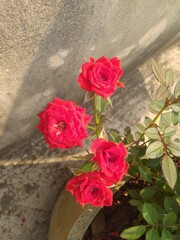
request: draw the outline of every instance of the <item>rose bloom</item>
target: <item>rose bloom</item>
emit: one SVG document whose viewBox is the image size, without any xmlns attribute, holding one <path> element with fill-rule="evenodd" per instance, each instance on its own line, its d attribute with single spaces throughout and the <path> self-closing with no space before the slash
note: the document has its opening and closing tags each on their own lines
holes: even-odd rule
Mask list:
<svg viewBox="0 0 180 240">
<path fill-rule="evenodd" d="M 116 57 L 109 59 L 108 59 L 104 56 L 95 61 L 93 58 L 90 58 L 90 62 L 85 62 L 82 66 L 82 71 L 79 76 L 77 80 L 81 87 L 87 91 L 96 93 L 101 96 L 105 98 L 107 98 L 113 94 L 118 87 L 124 87 L 124 85 L 121 81 L 120 83 L 119 80 L 123 73 L 123 71 L 121 68 L 121 64 L 120 60 Z"/>
<path fill-rule="evenodd" d="M 78 106 L 74 102 L 62 100 L 54 97 L 54 101 L 48 103 L 44 111 L 43 111 L 38 114 L 40 121 L 37 127 L 44 135 L 45 140 L 49 145 L 50 148 L 70 148 L 74 146 L 82 146 L 82 140 L 88 136 L 86 130 L 88 124 L 92 118 L 91 116 L 85 114 L 86 109 Z"/>
<path fill-rule="evenodd" d="M 93 206 L 110 206 L 112 205 L 113 195 L 111 190 L 106 186 L 106 182 L 101 179 L 100 174 L 98 171 L 92 171 L 94 172 L 84 173 L 69 180 L 66 186 L 66 189 L 72 193 L 76 198 L 77 202 L 81 204 L 83 206 L 86 204 L 90 204 Z"/>
<path fill-rule="evenodd" d="M 121 142 L 117 144 L 113 142 L 106 141 L 105 139 L 100 138 L 95 140 L 94 140 L 91 147 L 91 150 L 94 154 L 94 158 L 93 156 L 92 161 L 97 162 L 97 163 L 100 168 L 101 177 L 106 180 L 113 184 L 114 183 L 116 183 L 122 179 L 123 177 L 127 172 L 129 165 L 126 161 L 125 159 L 127 155 L 127 151 L 123 143 L 121 143 Z"/>
</svg>

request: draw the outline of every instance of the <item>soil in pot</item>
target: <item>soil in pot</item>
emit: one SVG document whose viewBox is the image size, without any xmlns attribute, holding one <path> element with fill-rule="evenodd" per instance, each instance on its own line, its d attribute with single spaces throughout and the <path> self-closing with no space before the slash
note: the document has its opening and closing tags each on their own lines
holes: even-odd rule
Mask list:
<svg viewBox="0 0 180 240">
<path fill-rule="evenodd" d="M 114 194 L 113 205 L 110 207 L 105 207 L 100 211 L 91 224 L 87 230 L 83 238 L 83 240 L 121 240 L 123 239 L 119 236 L 124 229 L 137 225 L 138 221 L 138 215 L 139 213 L 136 207 L 131 206 L 128 202 L 131 198 L 128 194 L 127 189 L 142 189 L 146 184 L 144 181 L 136 179 L 132 179 L 134 180 L 130 180 L 125 184 Z M 144 238 L 142 237 L 138 240 L 143 240 Z"/>
</svg>

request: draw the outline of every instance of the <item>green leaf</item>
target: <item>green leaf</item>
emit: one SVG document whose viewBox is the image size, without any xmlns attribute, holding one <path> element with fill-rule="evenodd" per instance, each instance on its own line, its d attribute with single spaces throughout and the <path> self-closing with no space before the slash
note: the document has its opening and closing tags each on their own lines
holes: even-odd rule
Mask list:
<svg viewBox="0 0 180 240">
<path fill-rule="evenodd" d="M 102 112 L 101 105 L 101 101 L 102 97 L 98 95 L 95 95 L 95 101 L 96 109 L 100 114 Z"/>
<path fill-rule="evenodd" d="M 159 139 L 160 138 L 157 128 L 151 127 L 152 128 L 148 128 L 145 133 L 150 139 Z"/>
<path fill-rule="evenodd" d="M 91 92 L 86 92 L 85 97 L 84 103 L 88 102 L 89 101 L 94 98 L 95 93 Z"/>
<path fill-rule="evenodd" d="M 168 230 L 164 228 L 162 232 L 162 240 L 172 240 L 173 239 L 172 235 Z"/>
<path fill-rule="evenodd" d="M 159 125 L 160 130 L 163 131 L 164 131 L 167 126 L 162 122 L 162 118 L 160 118 Z"/>
<path fill-rule="evenodd" d="M 143 205 L 142 214 L 144 219 L 145 219 L 147 223 L 152 224 L 158 223 L 157 222 L 157 215 L 156 211 L 152 205 L 147 203 L 144 203 Z"/>
<path fill-rule="evenodd" d="M 177 197 L 176 200 L 179 206 L 180 206 L 180 197 Z"/>
<path fill-rule="evenodd" d="M 169 156 L 165 155 L 162 160 L 162 170 L 165 178 L 168 184 L 171 188 L 172 189 L 174 189 L 175 183 L 176 185 L 177 177 L 177 172 L 176 167 L 173 161 Z"/>
<path fill-rule="evenodd" d="M 131 132 L 131 128 L 130 127 L 126 127 L 124 130 L 124 135 L 126 136 L 130 134 Z"/>
<path fill-rule="evenodd" d="M 139 192 L 133 189 L 128 189 L 128 193 L 131 198 L 137 199 L 141 199 Z"/>
<path fill-rule="evenodd" d="M 157 95 L 156 96 L 158 100 L 163 100 L 169 97 L 170 96 L 170 92 L 168 88 L 164 86 L 160 86 L 158 90 L 157 91 Z"/>
<path fill-rule="evenodd" d="M 176 104 L 171 105 L 171 107 L 174 111 L 179 113 L 180 111 L 180 103 L 176 103 Z"/>
<path fill-rule="evenodd" d="M 137 128 L 138 128 L 143 132 L 144 132 L 145 128 L 141 123 L 138 123 L 136 124 Z"/>
<path fill-rule="evenodd" d="M 151 125 L 152 121 L 152 119 L 148 117 L 145 117 L 145 118 L 144 122 L 146 127 L 149 127 Z"/>
<path fill-rule="evenodd" d="M 175 213 L 174 212 L 170 212 L 164 216 L 163 219 L 163 224 L 166 225 L 174 225 L 176 223 L 177 219 L 177 217 Z"/>
<path fill-rule="evenodd" d="M 165 128 L 164 132 L 162 133 L 164 133 L 164 137 L 171 137 L 176 133 L 176 129 L 174 127 L 168 126 L 170 127 Z"/>
<path fill-rule="evenodd" d="M 141 157 L 145 156 L 146 150 L 146 146 L 142 146 L 142 147 L 138 149 L 138 154 L 137 154 L 139 158 L 143 158 Z"/>
<path fill-rule="evenodd" d="M 143 180 L 151 182 L 153 177 L 152 173 L 149 168 L 141 164 L 141 165 L 138 166 L 138 169 L 140 174 L 143 179 Z"/>
<path fill-rule="evenodd" d="M 177 142 L 173 142 L 168 145 L 168 149 L 170 150 L 172 154 L 178 157 L 180 157 L 180 144 Z"/>
<path fill-rule="evenodd" d="M 174 91 L 175 98 L 176 96 L 177 98 L 180 94 L 180 79 L 176 84 Z"/>
<path fill-rule="evenodd" d="M 138 207 L 142 205 L 142 202 L 136 199 L 133 199 L 129 200 L 130 205 L 137 207 Z"/>
<path fill-rule="evenodd" d="M 146 240 L 159 240 L 160 239 L 159 236 L 158 232 L 155 228 L 151 228 L 146 234 Z"/>
<path fill-rule="evenodd" d="M 146 153 L 147 157 L 152 158 L 156 158 L 162 156 L 163 152 L 163 146 L 162 142 L 158 141 L 154 141 L 156 142 L 151 143 L 148 147 L 146 151 Z"/>
<path fill-rule="evenodd" d="M 96 104 L 96 108 L 99 113 L 102 113 L 104 110 L 107 104 L 107 100 L 98 95 L 96 95 L 95 98 L 96 103 L 94 104 Z"/>
<path fill-rule="evenodd" d="M 80 160 L 84 160 L 88 161 L 89 160 L 90 161 L 94 155 L 93 153 L 89 153 L 83 156 L 79 155 L 80 156 L 74 156 L 73 158 Z"/>
<path fill-rule="evenodd" d="M 108 132 L 107 133 L 109 141 L 115 142 L 116 143 L 120 143 L 118 142 L 122 141 L 119 131 L 118 131 L 114 129 L 108 129 Z"/>
<path fill-rule="evenodd" d="M 175 142 L 180 143 L 180 139 L 179 138 L 175 138 L 174 142 L 175 140 Z"/>
<path fill-rule="evenodd" d="M 137 166 L 133 166 L 131 165 L 132 166 L 128 169 L 128 173 L 131 177 L 136 178 L 138 173 L 138 171 Z M 134 156 L 133 159 L 134 161 Z M 129 162 L 128 160 L 127 162 Z"/>
<path fill-rule="evenodd" d="M 102 113 L 105 109 L 107 105 L 107 100 L 103 98 L 101 98 L 101 111 Z"/>
<path fill-rule="evenodd" d="M 152 203 L 151 202 L 151 206 L 153 206 L 157 213 L 157 217 L 158 221 L 162 221 L 163 217 L 164 217 L 165 211 L 163 208 L 156 204 Z"/>
<path fill-rule="evenodd" d="M 68 167 L 69 170 L 76 176 L 82 174 L 84 171 L 83 170 L 78 168 L 74 168 Z"/>
<path fill-rule="evenodd" d="M 148 159 L 147 163 L 146 161 L 146 166 L 152 168 L 157 168 L 160 164 L 160 162 L 156 159 Z"/>
<path fill-rule="evenodd" d="M 128 144 L 132 143 L 134 139 L 132 134 L 129 134 L 127 137 L 127 142 Z"/>
<path fill-rule="evenodd" d="M 139 140 L 142 134 L 141 132 L 137 131 L 136 130 L 135 135 L 136 140 Z"/>
<path fill-rule="evenodd" d="M 157 114 L 159 111 L 159 109 L 152 101 L 148 106 L 149 111 L 154 114 Z"/>
<path fill-rule="evenodd" d="M 151 64 L 152 62 L 152 68 L 156 78 L 160 83 L 164 84 L 165 82 L 165 77 L 164 73 L 159 65 L 156 61 L 152 59 Z"/>
<path fill-rule="evenodd" d="M 172 238 L 172 240 L 179 240 L 180 238 L 180 234 L 179 234 L 174 235 L 173 233 Z M 163 240 L 165 240 L 164 238 Z M 168 238 L 168 240 L 169 240 L 169 239 Z"/>
<path fill-rule="evenodd" d="M 174 111 L 172 111 L 171 114 L 172 123 L 175 127 L 180 121 L 180 118 L 179 113 L 178 113 Z"/>
<path fill-rule="evenodd" d="M 164 107 L 165 101 L 163 100 L 159 100 L 155 99 L 153 102 L 155 106 L 156 105 L 159 110 L 160 110 Z"/>
<path fill-rule="evenodd" d="M 169 112 L 167 112 L 161 115 L 161 120 L 163 123 L 164 124 L 167 126 L 170 126 L 171 122 L 171 113 Z"/>
<path fill-rule="evenodd" d="M 171 141 L 171 137 L 167 136 L 168 137 L 164 137 L 164 142 L 167 146 Z"/>
<path fill-rule="evenodd" d="M 120 237 L 124 239 L 133 240 L 137 239 L 143 235 L 145 231 L 145 226 L 143 225 L 138 225 L 140 226 L 136 226 L 125 229 L 121 234 Z"/>
<path fill-rule="evenodd" d="M 111 107 L 112 108 L 113 108 L 112 99 L 111 101 L 110 97 L 108 97 L 107 100 Z"/>
<path fill-rule="evenodd" d="M 130 154 L 128 154 L 127 158 L 126 156 L 126 160 L 128 163 L 132 163 L 134 159 L 134 158 L 135 157 Z"/>
<path fill-rule="evenodd" d="M 164 207 L 167 213 L 172 212 L 176 212 L 177 215 L 180 211 L 180 209 L 176 201 L 176 200 L 171 197 L 167 197 L 167 195 L 164 200 Z"/>
<path fill-rule="evenodd" d="M 156 212 L 160 213 L 164 215 L 166 213 L 164 209 L 160 206 L 158 204 L 152 203 L 151 204 L 154 208 L 156 211 Z"/>
<path fill-rule="evenodd" d="M 166 84 L 171 87 L 172 85 L 173 87 L 174 82 L 173 77 L 173 73 L 172 69 L 169 69 L 166 73 Z"/>
<path fill-rule="evenodd" d="M 105 127 L 103 127 L 99 135 L 99 138 L 103 138 L 107 140 L 108 140 L 108 137 L 106 132 L 104 128 Z"/>
<path fill-rule="evenodd" d="M 148 187 L 147 187 L 143 189 L 140 191 L 140 195 L 141 195 L 143 199 L 149 199 L 153 197 L 155 195 L 156 191 L 156 187 L 154 186 L 150 186 Z"/>
<path fill-rule="evenodd" d="M 87 162 L 80 168 L 85 172 L 90 172 L 92 168 L 92 166 L 95 164 L 92 162 Z"/>
</svg>

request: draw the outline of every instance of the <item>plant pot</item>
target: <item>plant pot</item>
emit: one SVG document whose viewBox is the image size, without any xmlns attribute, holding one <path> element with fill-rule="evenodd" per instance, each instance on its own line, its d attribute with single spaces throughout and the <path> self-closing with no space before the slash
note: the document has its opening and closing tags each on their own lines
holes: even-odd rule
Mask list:
<svg viewBox="0 0 180 240">
<path fill-rule="evenodd" d="M 87 205 L 83 208 L 80 204 L 76 202 L 76 200 L 74 196 L 64 188 L 61 192 L 58 198 L 52 213 L 50 224 L 49 235 L 49 239 L 47 240 L 82 240 L 85 233 L 91 223 L 95 217 L 102 208 L 100 207 L 93 207 L 89 205 Z M 121 186 L 124 185 L 125 181 L 121 181 Z"/>
<path fill-rule="evenodd" d="M 89 206 L 82 208 L 82 206 L 76 202 L 75 198 L 64 188 L 60 194 L 60 195 L 56 203 L 51 217 L 49 233 L 49 240 L 81 240 L 83 237 L 88 227 L 96 215 L 100 210 L 102 208 L 100 208 Z"/>
</svg>

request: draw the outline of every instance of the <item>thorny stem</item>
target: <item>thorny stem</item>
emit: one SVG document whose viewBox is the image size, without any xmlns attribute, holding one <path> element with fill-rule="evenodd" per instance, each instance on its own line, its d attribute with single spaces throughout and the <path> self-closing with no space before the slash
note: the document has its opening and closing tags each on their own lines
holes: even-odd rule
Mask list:
<svg viewBox="0 0 180 240">
<path fill-rule="evenodd" d="M 156 128 L 158 132 L 159 136 L 164 148 L 164 151 L 165 155 L 168 155 L 167 147 L 160 132 L 158 128 Z"/>
</svg>

